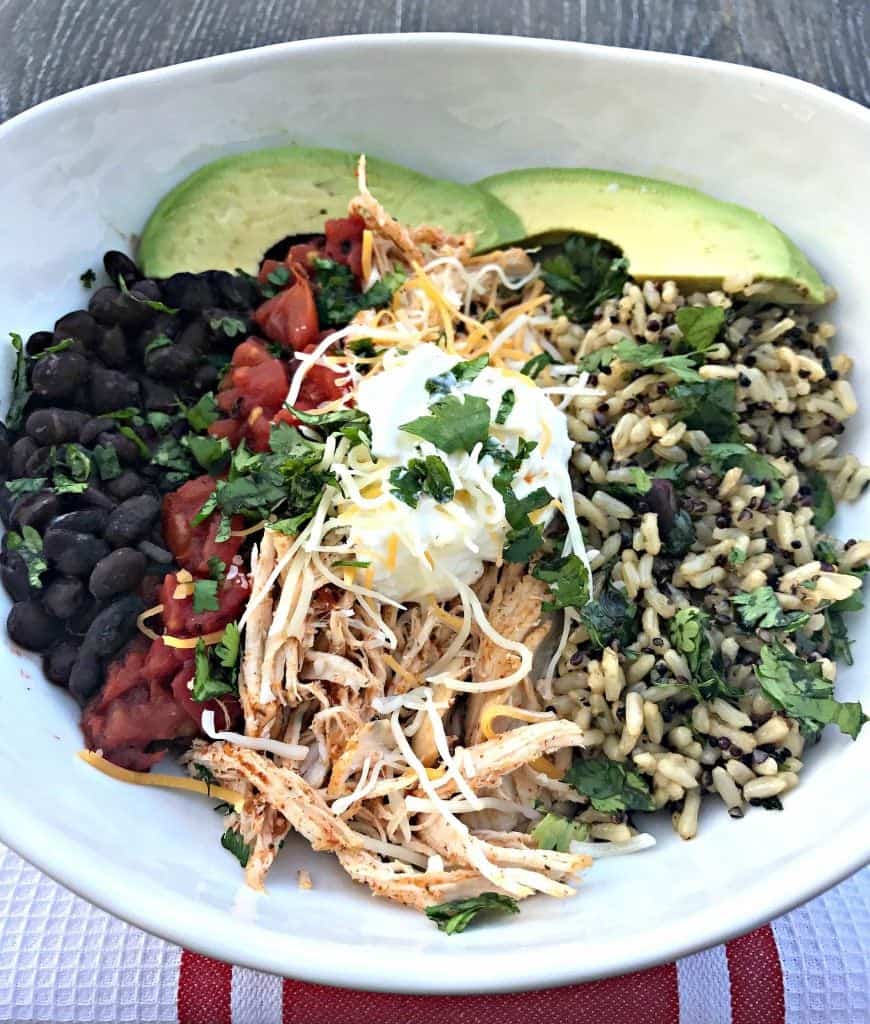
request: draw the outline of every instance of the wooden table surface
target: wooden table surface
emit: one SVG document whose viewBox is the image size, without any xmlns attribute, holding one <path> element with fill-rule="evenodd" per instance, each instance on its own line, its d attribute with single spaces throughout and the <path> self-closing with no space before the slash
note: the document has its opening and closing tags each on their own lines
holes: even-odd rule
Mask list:
<svg viewBox="0 0 870 1024">
<path fill-rule="evenodd" d="M 870 106 L 870 3 L 866 0 L 0 0 L 0 39 L 4 48 L 0 65 L 0 121 L 50 97 L 102 79 L 218 53 L 294 39 L 356 33 L 430 31 L 486 32 L 575 40 L 705 56 L 762 67 L 797 76 Z"/>
</svg>

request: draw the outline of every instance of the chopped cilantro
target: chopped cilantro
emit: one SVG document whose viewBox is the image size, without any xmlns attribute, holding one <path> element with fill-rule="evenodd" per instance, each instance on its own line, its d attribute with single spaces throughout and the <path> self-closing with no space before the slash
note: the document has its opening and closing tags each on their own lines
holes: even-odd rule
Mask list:
<svg viewBox="0 0 870 1024">
<path fill-rule="evenodd" d="M 824 678 L 820 664 L 807 662 L 793 654 L 779 642 L 761 647 L 760 662 L 755 671 L 762 690 L 773 705 L 798 722 L 802 732 L 815 739 L 826 725 L 835 724 L 844 733 L 855 739 L 867 718 L 859 702 L 839 702 L 833 695 L 833 684 Z"/>
<path fill-rule="evenodd" d="M 623 811 L 653 811 L 655 807 L 647 785 L 639 774 L 620 763 L 601 759 L 582 759 L 576 756 L 564 780 L 579 793 L 589 798 L 593 809 L 608 814 Z"/>
<path fill-rule="evenodd" d="M 806 473 L 807 482 L 811 489 L 815 509 L 812 521 L 814 526 L 819 529 L 823 529 L 834 516 L 836 509 L 835 503 L 826 478 L 820 471 L 811 470 Z"/>
<path fill-rule="evenodd" d="M 490 409 L 487 401 L 483 398 L 471 395 L 460 397 L 450 394 L 430 406 L 430 415 L 417 418 L 400 426 L 401 430 L 428 441 L 447 454 L 459 451 L 470 452 L 475 445 L 487 440 L 490 423 Z"/>
<path fill-rule="evenodd" d="M 23 477 L 3 482 L 5 488 L 14 499 L 24 494 L 35 493 L 44 487 L 47 482 L 47 477 L 35 477 L 31 478 Z"/>
<path fill-rule="evenodd" d="M 376 349 L 371 338 L 360 338 L 349 342 L 347 348 L 357 356 L 363 358 L 376 358 L 384 349 Z"/>
<path fill-rule="evenodd" d="M 663 538 L 663 552 L 673 557 L 681 557 L 689 551 L 696 538 L 696 531 L 690 515 L 684 509 L 679 509 L 674 515 L 672 523 Z"/>
<path fill-rule="evenodd" d="M 251 852 L 251 846 L 245 842 L 240 832 L 233 828 L 229 828 L 221 835 L 221 846 L 233 855 L 239 862 L 242 868 L 246 868 Z"/>
<path fill-rule="evenodd" d="M 220 414 L 213 394 L 209 392 L 201 396 L 195 404 L 186 410 L 184 414 L 191 428 L 195 431 L 202 432 L 218 419 Z"/>
<path fill-rule="evenodd" d="M 573 235 L 564 242 L 559 253 L 541 263 L 542 278 L 553 296 L 560 301 L 561 308 L 571 321 L 582 323 L 591 319 L 597 307 L 607 299 L 620 296 L 628 279 L 628 262 L 606 243 L 580 235 Z"/>
<path fill-rule="evenodd" d="M 701 353 L 712 346 L 715 342 L 725 323 L 725 311 L 719 307 L 697 307 L 689 306 L 677 310 L 675 316 L 677 325 L 682 335 L 683 342 L 694 352 Z"/>
<path fill-rule="evenodd" d="M 233 682 L 224 677 L 223 673 L 212 664 L 209 649 L 200 638 L 195 651 L 194 676 L 192 690 L 192 697 L 194 701 L 203 702 L 236 692 L 236 688 Z"/>
<path fill-rule="evenodd" d="M 416 507 L 421 493 L 429 494 L 436 502 L 443 503 L 453 499 L 455 492 L 448 468 L 439 456 L 431 455 L 421 459 L 417 458 L 411 459 L 406 467 L 395 467 L 390 473 L 389 479 L 391 492 L 410 507 Z"/>
<path fill-rule="evenodd" d="M 519 913 L 519 906 L 511 896 L 493 892 L 486 892 L 466 899 L 454 900 L 425 908 L 426 916 L 437 925 L 439 929 L 449 935 L 463 932 L 480 913 L 505 913 L 514 914 Z"/>
<path fill-rule="evenodd" d="M 634 640 L 637 634 L 637 607 L 627 599 L 624 592 L 609 584 L 597 599 L 592 600 L 580 609 L 580 618 L 589 635 L 590 643 L 597 648 L 603 649 L 617 641 L 622 649 Z"/>
<path fill-rule="evenodd" d="M 184 437 L 182 443 L 191 453 L 201 467 L 210 472 L 218 472 L 225 468 L 227 460 L 231 452 L 231 447 L 226 437 L 217 438 L 207 434 L 203 435 L 189 434 Z"/>
<path fill-rule="evenodd" d="M 134 443 L 142 456 L 146 459 L 151 459 L 151 452 L 147 445 L 131 426 L 125 425 L 119 426 L 119 433 L 126 437 Z"/>
<path fill-rule="evenodd" d="M 41 351 L 34 357 L 37 361 L 49 355 L 56 354 L 70 349 L 74 343 L 72 339 L 67 338 L 47 347 Z"/>
<path fill-rule="evenodd" d="M 122 474 L 122 471 L 116 450 L 113 446 L 96 445 L 93 450 L 93 460 L 101 480 L 106 481 L 115 479 Z"/>
<path fill-rule="evenodd" d="M 572 841 L 582 842 L 588 840 L 589 834 L 588 826 L 583 823 L 573 821 L 551 812 L 544 815 L 530 832 L 535 841 L 538 849 L 562 852 L 568 852 Z"/>
<path fill-rule="evenodd" d="M 315 427 L 327 436 L 338 433 L 346 437 L 354 443 L 367 443 L 371 430 L 369 417 L 363 410 L 356 408 L 342 408 L 324 412 L 300 410 L 294 407 L 288 407 L 290 412 L 301 422 L 308 426 Z"/>
<path fill-rule="evenodd" d="M 542 352 L 537 355 L 529 359 L 521 368 L 520 372 L 534 380 L 538 377 L 542 370 L 554 362 L 553 358 L 546 352 Z"/>
<path fill-rule="evenodd" d="M 702 379 L 693 364 L 691 354 L 669 356 L 664 354 L 664 349 L 662 345 L 651 343 L 639 344 L 626 339 L 614 345 L 614 355 L 621 360 L 645 368 L 653 368 L 663 372 L 670 372 L 676 375 L 680 381 L 691 383 L 700 383 Z"/>
<path fill-rule="evenodd" d="M 332 563 L 332 568 L 346 567 L 351 568 L 368 568 L 372 563 L 368 561 L 353 559 L 345 559 Z"/>
<path fill-rule="evenodd" d="M 427 392 L 434 395 L 446 395 L 459 386 L 473 382 L 484 368 L 489 365 L 489 355 L 485 354 L 474 359 L 457 363 L 449 370 L 426 381 L 425 386 Z"/>
<path fill-rule="evenodd" d="M 315 300 L 321 327 L 346 325 L 360 310 L 378 308 L 387 304 L 396 290 L 405 280 L 405 273 L 398 269 L 386 275 L 365 292 L 359 292 L 354 274 L 349 267 L 328 259 L 316 258 L 312 261 L 316 290 Z"/>
<path fill-rule="evenodd" d="M 227 338 L 232 339 L 247 333 L 247 325 L 245 321 L 237 317 L 226 316 L 219 318 L 214 318 L 209 321 L 209 327 L 213 332 L 222 334 Z"/>
<path fill-rule="evenodd" d="M 728 700 L 735 700 L 741 693 L 729 685 L 722 674 L 721 657 L 714 651 L 708 630 L 709 616 L 699 609 L 691 607 L 678 610 L 670 622 L 670 640 L 675 649 L 685 656 L 691 675 L 687 686 L 698 700 L 712 700 L 718 697 Z"/>
<path fill-rule="evenodd" d="M 223 668 L 231 669 L 237 666 L 240 648 L 240 630 L 236 622 L 231 622 L 226 626 L 222 640 L 216 645 L 215 650 L 219 663 Z"/>
<path fill-rule="evenodd" d="M 171 346 L 173 343 L 171 338 L 164 334 L 161 334 L 156 336 L 153 340 L 146 345 L 144 351 L 144 356 L 148 356 L 152 352 L 162 348 Z"/>
<path fill-rule="evenodd" d="M 193 609 L 196 614 L 207 612 L 217 611 L 219 607 L 217 592 L 218 592 L 218 582 L 210 579 L 198 579 L 194 582 L 193 603 Z"/>
<path fill-rule="evenodd" d="M 784 612 L 773 589 L 766 585 L 747 592 L 734 595 L 730 600 L 737 609 L 742 626 L 750 632 L 757 629 L 781 630 L 791 632 L 803 626 L 809 619 L 809 612 Z"/>
<path fill-rule="evenodd" d="M 17 552 L 22 558 L 27 568 L 28 582 L 32 588 L 39 589 L 42 585 L 42 575 L 48 568 L 43 552 L 42 538 L 32 526 L 26 525 L 21 528 L 21 533 L 11 530 L 6 533 L 6 540 L 9 550 Z"/>
<path fill-rule="evenodd" d="M 616 355 L 614 345 L 609 345 L 598 349 L 581 357 L 578 361 L 578 370 L 590 373 L 599 372 L 602 368 L 609 367 Z"/>
<path fill-rule="evenodd" d="M 585 606 L 589 600 L 590 585 L 589 574 L 583 561 L 575 554 L 545 562 L 539 562 L 532 571 L 533 576 L 549 584 L 552 601 L 543 605 L 543 611 L 554 611 L 570 607 L 579 609 Z"/>
<path fill-rule="evenodd" d="M 12 394 L 5 422 L 7 427 L 12 430 L 20 430 L 23 422 L 23 413 L 31 393 L 27 384 L 27 375 L 26 360 L 22 338 L 18 333 L 10 333 L 11 343 L 15 352 L 15 363 L 12 376 Z"/>
<path fill-rule="evenodd" d="M 84 288 L 90 290 L 93 286 L 96 280 L 96 274 L 93 269 L 87 268 L 80 276 L 81 283 Z"/>
<path fill-rule="evenodd" d="M 734 566 L 742 565 L 747 560 L 748 552 L 745 548 L 735 547 L 729 552 L 728 559 L 729 565 Z"/>
<path fill-rule="evenodd" d="M 502 395 L 497 413 L 495 419 L 495 423 L 499 425 L 504 425 L 509 417 L 516 403 L 516 394 L 513 388 L 508 388 Z"/>
<path fill-rule="evenodd" d="M 209 575 L 212 580 L 220 581 L 225 577 L 226 571 L 226 563 L 216 556 L 211 556 L 208 560 L 208 565 Z"/>
<path fill-rule="evenodd" d="M 754 484 L 759 484 L 780 481 L 783 475 L 780 470 L 759 453 L 740 442 L 711 443 L 704 454 L 714 472 L 720 475 L 735 467 L 740 467 L 745 478 Z"/>
<path fill-rule="evenodd" d="M 701 380 L 694 382 L 684 382 L 676 385 L 671 392 L 671 396 L 678 404 L 680 416 L 690 429 L 704 431 L 712 441 L 729 441 L 736 435 L 737 427 L 736 402 L 736 386 L 734 381 L 722 380 Z"/>
</svg>

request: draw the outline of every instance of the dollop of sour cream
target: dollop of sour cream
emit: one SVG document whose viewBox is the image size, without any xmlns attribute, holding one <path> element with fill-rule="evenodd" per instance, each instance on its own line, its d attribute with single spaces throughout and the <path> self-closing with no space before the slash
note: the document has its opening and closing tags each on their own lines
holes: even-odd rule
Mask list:
<svg viewBox="0 0 870 1024">
<path fill-rule="evenodd" d="M 471 585 L 481 576 L 485 563 L 499 559 L 509 530 L 503 499 L 492 482 L 501 465 L 477 445 L 471 452 L 445 453 L 433 444 L 401 429 L 403 424 L 431 414 L 430 407 L 440 396 L 427 392 L 426 381 L 450 371 L 461 360 L 426 342 L 406 352 L 391 350 L 384 358 L 383 371 L 364 379 L 357 389 L 356 404 L 371 417 L 371 458 L 355 459 L 340 474 L 346 499 L 340 503 L 337 524 L 345 527 L 357 560 L 369 562 L 374 570 L 370 581 L 375 590 L 397 601 L 446 600 L 457 594 L 457 581 Z M 514 454 L 522 440 L 537 442 L 535 449 L 520 465 L 511 485 L 519 498 L 542 486 L 557 501 L 571 494 L 567 468 L 572 449 L 565 417 L 529 377 L 509 369 L 486 366 L 471 383 L 457 385 L 451 392 L 459 397 L 473 395 L 486 399 L 491 411 L 490 437 Z M 452 500 L 440 503 L 423 493 L 413 508 L 390 492 L 389 471 L 430 455 L 438 456 L 448 469 L 456 493 Z M 514 392 L 515 401 L 503 425 L 495 422 L 506 391 Z M 531 514 L 534 522 L 544 524 L 552 517 L 554 504 Z"/>
</svg>

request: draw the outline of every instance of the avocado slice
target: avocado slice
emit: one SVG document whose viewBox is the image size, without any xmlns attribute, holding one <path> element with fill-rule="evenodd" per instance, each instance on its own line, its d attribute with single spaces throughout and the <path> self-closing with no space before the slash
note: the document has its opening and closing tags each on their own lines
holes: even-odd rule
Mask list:
<svg viewBox="0 0 870 1024">
<path fill-rule="evenodd" d="M 254 273 L 265 250 L 287 235 L 322 232 L 325 219 L 346 216 L 348 202 L 356 193 L 357 155 L 330 149 L 290 146 L 243 153 L 213 161 L 191 174 L 162 199 L 149 219 L 140 240 L 138 255 L 140 264 L 148 276 L 165 277 L 180 271 L 198 272 L 209 269 L 242 270 Z M 496 248 L 504 238 L 522 237 L 523 231 L 518 217 L 490 193 L 473 187 L 436 179 L 376 158 L 367 158 L 367 179 L 370 190 L 391 214 L 404 223 L 438 225 L 454 233 L 474 232 L 480 249 Z"/>
<path fill-rule="evenodd" d="M 523 224 L 519 235 L 499 234 L 499 246 L 528 240 L 553 241 L 567 233 L 583 233 L 604 239 L 621 249 L 628 260 L 630 276 L 638 280 L 674 280 L 683 285 L 704 290 L 720 287 L 726 278 L 773 282 L 775 288 L 764 296 L 778 302 L 819 304 L 830 300 L 834 295 L 801 251 L 781 231 L 755 211 L 714 198 L 692 188 L 627 174 L 586 168 L 537 168 L 505 172 L 484 179 L 477 184 L 515 212 Z"/>
</svg>

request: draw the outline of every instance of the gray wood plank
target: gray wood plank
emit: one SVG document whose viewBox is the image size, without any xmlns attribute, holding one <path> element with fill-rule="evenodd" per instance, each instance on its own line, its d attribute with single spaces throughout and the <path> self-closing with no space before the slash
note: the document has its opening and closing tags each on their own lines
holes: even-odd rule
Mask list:
<svg viewBox="0 0 870 1024">
<path fill-rule="evenodd" d="M 4 39 L 4 58 L 0 66 L 0 121 L 53 95 L 113 76 L 223 52 L 292 39 L 366 32 L 450 31 L 517 34 L 691 54 L 749 64 L 794 75 L 870 105 L 870 8 L 866 0 L 0 0 L 0 39 Z"/>
</svg>

